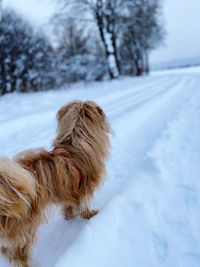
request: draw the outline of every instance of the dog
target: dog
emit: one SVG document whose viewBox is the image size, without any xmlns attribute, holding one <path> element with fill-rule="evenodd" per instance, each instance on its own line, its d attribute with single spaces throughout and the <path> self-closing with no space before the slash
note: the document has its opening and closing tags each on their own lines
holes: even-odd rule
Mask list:
<svg viewBox="0 0 200 267">
<path fill-rule="evenodd" d="M 99 212 L 90 208 L 90 203 L 94 193 L 104 181 L 106 172 L 105 162 L 109 155 L 110 147 L 109 134 L 111 130 L 105 114 L 101 108 L 93 101 L 73 101 L 59 109 L 57 116 L 57 135 L 53 142 L 53 147 L 52 151 L 47 151 L 43 149 L 28 150 L 20 153 L 11 160 L 5 157 L 0 157 L 0 240 L 1 252 L 11 263 L 14 267 L 29 267 L 31 255 L 31 246 L 36 238 L 36 230 L 46 219 L 44 213 L 45 208 L 51 204 L 57 204 L 61 205 L 63 214 L 66 220 L 72 219 L 78 216 L 82 218 L 89 219 Z"/>
</svg>

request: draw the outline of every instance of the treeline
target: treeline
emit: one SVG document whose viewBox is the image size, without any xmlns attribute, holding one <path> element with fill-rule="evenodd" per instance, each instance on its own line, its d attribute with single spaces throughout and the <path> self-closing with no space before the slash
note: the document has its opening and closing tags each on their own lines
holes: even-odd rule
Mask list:
<svg viewBox="0 0 200 267">
<path fill-rule="evenodd" d="M 101 80 L 105 78 L 116 78 L 123 75 L 139 76 L 149 72 L 149 66 L 148 57 L 151 50 L 156 48 L 163 41 L 163 29 L 160 20 L 160 0 L 71 0 L 64 0 L 64 5 L 61 10 L 57 12 L 51 22 L 54 34 L 45 35 L 41 32 L 35 31 L 31 25 L 13 11 L 9 10 L 3 10 L 0 26 L 0 95 L 13 91 L 22 92 L 44 90 L 57 88 L 65 84 L 83 80 L 88 81 L 97 80 Z"/>
<path fill-rule="evenodd" d="M 4 9 L 0 26 L 0 94 L 17 91 L 18 92 L 45 90 L 46 88 L 50 88 L 54 85 L 53 68 L 53 64 L 55 57 L 53 49 L 46 37 L 44 35 L 34 32 L 33 28 L 13 11 Z"/>
</svg>

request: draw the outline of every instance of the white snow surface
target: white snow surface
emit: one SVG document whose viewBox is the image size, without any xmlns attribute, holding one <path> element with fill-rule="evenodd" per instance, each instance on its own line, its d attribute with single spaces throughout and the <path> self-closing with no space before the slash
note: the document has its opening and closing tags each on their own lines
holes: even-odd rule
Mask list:
<svg viewBox="0 0 200 267">
<path fill-rule="evenodd" d="M 199 181 L 200 165 L 200 71 L 187 70 L 179 72 L 159 72 L 148 77 L 138 78 L 124 78 L 117 81 L 87 84 L 77 84 L 63 90 L 24 94 L 11 94 L 0 98 L 0 154 L 11 157 L 16 153 L 24 149 L 43 146 L 48 149 L 55 134 L 56 124 L 55 116 L 58 109 L 64 104 L 73 99 L 94 100 L 102 106 L 108 116 L 112 128 L 115 134 L 111 136 L 112 146 L 112 153 L 110 159 L 107 163 L 107 178 L 105 184 L 95 195 L 93 206 L 100 210 L 99 214 L 90 220 L 77 219 L 66 222 L 58 210 L 51 213 L 49 223 L 39 228 L 37 242 L 34 247 L 31 266 L 36 267 L 143 267 L 193 267 L 200 266 L 200 185 Z M 11 266 L 1 257 L 0 262 L 1 267 Z"/>
</svg>

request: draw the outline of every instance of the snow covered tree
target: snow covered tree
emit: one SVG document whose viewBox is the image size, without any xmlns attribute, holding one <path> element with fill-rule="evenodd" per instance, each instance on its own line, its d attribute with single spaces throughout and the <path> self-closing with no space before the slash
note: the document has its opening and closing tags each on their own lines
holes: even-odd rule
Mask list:
<svg viewBox="0 0 200 267">
<path fill-rule="evenodd" d="M 77 21 L 69 17 L 63 20 L 58 19 L 54 20 L 54 31 L 56 34 L 56 38 L 57 42 L 56 47 L 56 55 L 57 61 L 56 66 L 59 73 L 60 84 L 67 82 L 73 82 L 81 80 L 101 80 L 106 74 L 105 59 L 101 43 L 98 39 L 92 28 L 87 25 L 87 22 L 82 22 L 81 24 Z"/>
<path fill-rule="evenodd" d="M 40 34 L 34 32 L 31 26 L 17 15 L 14 11 L 8 10 L 3 10 L 2 19 L 0 26 L 0 51 L 1 49 L 0 58 L 0 94 L 4 94 L 10 92 L 17 91 L 21 92 L 43 90 L 53 86 L 54 81 L 52 73 L 53 51 L 47 40 Z"/>
<path fill-rule="evenodd" d="M 61 13 L 64 18 L 71 18 L 74 22 L 78 20 L 80 24 L 85 20 L 90 21 L 98 34 L 104 48 L 107 69 L 111 79 L 117 77 L 121 74 L 129 74 L 139 76 L 144 72 L 148 72 L 148 58 L 149 52 L 157 46 L 162 40 L 163 36 L 162 25 L 159 20 L 160 8 L 160 0 L 63 0 L 65 4 Z"/>
<path fill-rule="evenodd" d="M 120 71 L 120 64 L 118 58 L 116 40 L 116 32 L 115 30 L 116 26 L 116 22 L 119 15 L 118 14 L 122 5 L 124 0 L 76 0 L 68 1 L 70 0 L 64 0 L 65 4 L 65 9 L 62 13 L 66 12 L 65 15 L 74 19 L 75 20 L 84 21 L 88 15 L 91 18 L 87 19 L 92 22 L 94 27 L 98 30 L 100 38 L 103 44 L 104 48 L 105 55 L 107 68 L 111 79 L 119 77 Z M 72 16 L 71 10 L 70 6 L 73 6 L 73 10 L 81 10 L 81 16 L 76 13 Z M 86 15 L 86 17 L 83 16 Z"/>
<path fill-rule="evenodd" d="M 160 44 L 162 43 L 164 35 L 162 24 L 160 20 L 160 0 L 136 0 L 127 3 L 126 9 L 124 9 L 122 13 L 121 20 L 118 37 L 119 45 L 119 51 L 122 70 L 122 74 L 127 74 L 139 76 L 144 72 L 148 72 L 149 67 L 148 58 L 149 52 L 154 49 Z"/>
<path fill-rule="evenodd" d="M 116 29 L 115 29 L 118 16 L 119 7 L 121 6 L 122 1 L 110 0 L 102 1 L 104 0 L 96 0 L 94 4 L 92 0 L 89 4 L 94 14 L 94 17 L 98 26 L 99 33 L 101 37 L 105 50 L 105 52 L 107 60 L 107 64 L 109 72 L 111 79 L 114 78 L 118 77 L 120 73 L 120 66 L 118 58 L 116 40 Z"/>
</svg>

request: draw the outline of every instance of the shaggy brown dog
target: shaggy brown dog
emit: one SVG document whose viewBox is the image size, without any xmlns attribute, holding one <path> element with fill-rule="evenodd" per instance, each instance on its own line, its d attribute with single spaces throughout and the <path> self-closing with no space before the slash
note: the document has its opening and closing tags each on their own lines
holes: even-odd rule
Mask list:
<svg viewBox="0 0 200 267">
<path fill-rule="evenodd" d="M 63 213 L 66 219 L 70 219 L 78 216 L 88 219 L 95 215 L 98 211 L 90 209 L 90 201 L 95 191 L 102 182 L 105 175 L 105 160 L 108 156 L 110 146 L 108 134 L 110 132 L 110 128 L 103 110 L 95 103 L 91 101 L 84 102 L 78 101 L 73 101 L 60 109 L 57 115 L 58 124 L 57 135 L 53 143 L 53 150 L 49 152 L 42 149 L 26 151 L 17 155 L 13 161 L 6 158 L 0 158 L 0 243 L 2 252 L 14 266 L 21 267 L 29 267 L 30 245 L 33 243 L 38 226 L 45 221 L 44 208 L 50 203 L 61 204 L 63 208 Z"/>
</svg>

